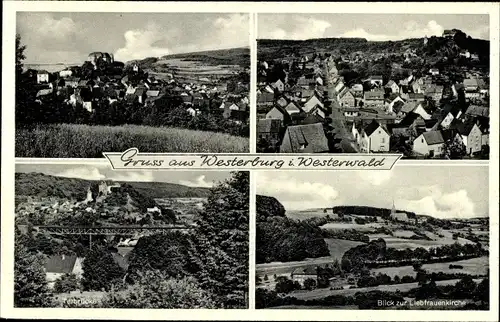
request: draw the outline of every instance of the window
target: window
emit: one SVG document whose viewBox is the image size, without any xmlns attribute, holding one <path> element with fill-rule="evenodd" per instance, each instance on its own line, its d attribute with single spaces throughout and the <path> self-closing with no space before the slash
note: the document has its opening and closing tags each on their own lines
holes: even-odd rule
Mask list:
<svg viewBox="0 0 500 322">
<path fill-rule="evenodd" d="M 422 137 L 421 142 L 422 143 L 424 143 L 424 139 Z"/>
<path fill-rule="evenodd" d="M 385 138 L 382 138 L 381 141 L 381 143 L 385 143 Z"/>
</svg>

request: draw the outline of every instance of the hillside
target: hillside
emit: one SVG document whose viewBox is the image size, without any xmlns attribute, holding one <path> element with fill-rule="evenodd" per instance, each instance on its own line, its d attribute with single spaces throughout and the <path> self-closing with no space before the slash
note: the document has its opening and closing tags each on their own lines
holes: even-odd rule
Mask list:
<svg viewBox="0 0 500 322">
<path fill-rule="evenodd" d="M 353 215 L 374 216 L 386 218 L 389 217 L 391 213 L 391 209 L 385 208 L 381 208 L 366 206 L 336 206 L 332 208 L 333 213 L 348 215 Z M 407 214 L 411 218 L 415 218 L 415 213 L 401 210 L 397 210 L 397 212 L 402 212 Z"/>
<path fill-rule="evenodd" d="M 363 38 L 323 38 L 303 40 L 282 40 L 258 39 L 258 50 L 259 60 L 263 60 L 272 59 L 280 56 L 301 55 L 305 55 L 323 51 L 328 52 L 334 51 L 340 53 L 362 52 L 366 54 L 397 53 L 402 53 L 408 50 L 414 50 L 419 53 L 423 54 L 423 58 L 433 56 L 437 54 L 444 54 L 455 56 L 462 50 L 466 50 L 479 55 L 481 59 L 488 59 L 489 55 L 489 41 L 485 40 L 472 38 L 459 30 L 454 38 L 450 39 L 442 37 L 429 37 L 429 42 L 424 50 L 423 45 L 424 37 L 407 39 L 396 41 L 369 41 Z"/>
<path fill-rule="evenodd" d="M 38 173 L 15 173 L 15 190 L 16 196 L 29 196 L 70 198 L 80 200 L 85 199 L 88 187 L 99 183 L 101 181 L 93 180 L 87 180 L 74 178 L 60 177 Z M 178 198 L 182 197 L 199 198 L 204 198 L 208 196 L 209 188 L 190 187 L 177 184 L 158 182 L 126 182 L 127 186 L 131 187 L 142 195 L 147 198 Z M 113 181 L 107 181 L 109 184 Z"/>
<path fill-rule="evenodd" d="M 250 49 L 246 47 L 242 48 L 236 48 L 205 51 L 167 55 L 160 58 L 149 57 L 141 60 L 134 60 L 127 62 L 127 65 L 138 64 L 141 68 L 146 69 L 152 68 L 161 59 L 178 59 L 202 62 L 204 64 L 217 66 L 218 65 L 238 65 L 244 67 L 250 67 Z"/>
<path fill-rule="evenodd" d="M 270 217 L 276 216 L 283 217 L 285 216 L 285 208 L 276 198 L 267 196 L 260 195 L 256 195 L 256 205 L 257 221 L 266 221 Z"/>
</svg>

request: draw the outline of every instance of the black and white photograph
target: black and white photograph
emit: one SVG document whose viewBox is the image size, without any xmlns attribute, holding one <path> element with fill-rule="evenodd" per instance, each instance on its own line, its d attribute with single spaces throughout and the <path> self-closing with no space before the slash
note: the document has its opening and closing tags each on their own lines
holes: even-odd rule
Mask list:
<svg viewBox="0 0 500 322">
<path fill-rule="evenodd" d="M 121 152 L 135 146 L 142 152 L 226 152 L 249 152 L 249 95 L 250 73 L 249 15 L 241 13 L 160 13 L 58 12 L 18 12 L 16 24 L 16 101 L 15 109 L 16 127 L 15 140 L 16 157 L 67 158 L 103 158 L 102 152 Z"/>
<path fill-rule="evenodd" d="M 106 166 L 27 164 L 20 164 L 16 166 L 15 185 L 14 306 L 23 308 L 42 307 L 75 308 L 224 309 L 248 308 L 249 212 L 249 172 L 139 171 L 116 172 Z"/>
<path fill-rule="evenodd" d="M 258 15 L 257 54 L 257 151 L 272 153 L 401 153 L 408 159 L 489 159 L 489 100 L 490 32 L 488 15 L 466 14 L 323 14 L 267 13 Z"/>
<path fill-rule="evenodd" d="M 391 171 L 321 172 L 258 172 L 256 182 L 256 309 L 272 309 L 433 310 L 489 310 L 489 233 L 488 166 L 400 166 Z"/>
</svg>

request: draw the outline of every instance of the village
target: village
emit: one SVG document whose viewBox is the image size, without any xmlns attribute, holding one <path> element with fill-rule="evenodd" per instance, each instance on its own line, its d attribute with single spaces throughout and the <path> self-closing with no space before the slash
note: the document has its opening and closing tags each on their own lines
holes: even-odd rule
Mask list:
<svg viewBox="0 0 500 322">
<path fill-rule="evenodd" d="M 179 67 L 165 63 L 160 65 L 151 64 L 151 61 L 159 61 L 158 57 L 124 63 L 115 61 L 113 55 L 105 52 L 94 52 L 89 54 L 86 62 L 81 66 L 69 66 L 62 70 L 51 73 L 45 70 L 27 69 L 24 74 L 36 92 L 36 102 L 45 109 L 44 105 L 53 106 L 56 100 L 69 108 L 81 108 L 77 114 L 88 113 L 83 115 L 58 120 L 53 114 L 44 122 L 78 122 L 82 119 L 96 124 L 109 123 L 114 124 L 118 123 L 146 124 L 145 119 L 156 111 L 166 113 L 179 108 L 183 114 L 179 115 L 181 120 L 166 123 L 182 127 L 195 117 L 208 116 L 224 121 L 238 129 L 248 125 L 249 111 L 248 91 L 250 86 L 244 79 L 244 74 L 250 72 L 242 67 L 230 66 L 236 70 L 217 70 L 218 73 L 201 72 L 197 69 L 204 67 L 197 64 L 190 70 L 179 71 Z M 196 129 L 218 131 L 223 131 L 230 127 L 221 124 L 219 128 L 204 128 L 200 121 Z M 101 115 L 107 113 L 109 109 L 113 110 L 114 118 L 107 118 Z M 245 130 L 234 132 L 238 135 L 244 135 Z"/>
<path fill-rule="evenodd" d="M 405 158 L 445 158 L 450 159 L 489 158 L 489 72 L 481 67 L 479 54 L 458 48 L 454 43 L 458 30 L 446 30 L 441 37 L 421 38 L 420 49 L 407 48 L 399 52 L 365 53 L 361 51 L 348 52 L 334 49 L 317 50 L 309 54 L 290 53 L 283 49 L 275 58 L 272 53 L 280 46 L 279 40 L 268 40 L 257 49 L 263 53 L 259 59 L 258 68 L 257 111 L 257 148 L 258 152 L 285 153 L 326 153 L 331 152 L 358 153 L 402 153 Z M 452 46 L 454 55 L 433 58 L 435 62 L 431 64 L 422 57 L 436 42 L 442 46 Z M 366 67 L 371 64 L 376 66 L 385 65 L 383 74 L 367 74 Z M 452 61 L 460 62 L 460 66 L 451 66 Z M 285 48 L 291 48 L 290 44 L 284 43 Z M 361 70 L 365 67 L 365 74 Z"/>
</svg>

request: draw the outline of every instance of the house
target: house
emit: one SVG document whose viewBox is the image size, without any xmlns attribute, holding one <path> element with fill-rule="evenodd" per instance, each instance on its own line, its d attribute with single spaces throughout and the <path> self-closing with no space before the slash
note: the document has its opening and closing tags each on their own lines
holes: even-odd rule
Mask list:
<svg viewBox="0 0 500 322">
<path fill-rule="evenodd" d="M 439 85 L 432 84 L 432 85 L 427 86 L 424 91 L 424 96 L 432 99 L 436 102 L 439 102 L 441 99 L 443 95 L 443 86 Z"/>
<path fill-rule="evenodd" d="M 399 95 L 396 94 L 394 94 L 385 100 L 386 110 L 389 113 L 394 113 L 394 104 L 398 103 L 399 102 L 403 104 L 404 106 L 405 102 Z"/>
<path fill-rule="evenodd" d="M 66 70 L 63 70 L 59 72 L 59 76 L 62 78 L 66 78 L 72 76 L 73 72 L 73 71 L 69 69 L 64 69 Z"/>
<path fill-rule="evenodd" d="M 280 148 L 280 153 L 324 153 L 329 152 L 329 145 L 323 127 L 322 123 L 314 123 L 316 124 L 298 125 L 288 126 L 284 135 Z"/>
<path fill-rule="evenodd" d="M 344 82 L 342 77 L 336 77 L 336 78 L 332 83 L 334 86 L 336 92 L 338 93 L 342 92 L 341 91 L 345 86 Z"/>
<path fill-rule="evenodd" d="M 425 97 L 423 93 L 408 93 L 408 101 L 424 101 L 425 99 Z"/>
<path fill-rule="evenodd" d="M 364 104 L 367 106 L 383 106 L 384 104 L 384 95 L 385 93 L 381 90 L 374 90 L 376 91 L 372 91 L 366 92 L 364 94 Z"/>
<path fill-rule="evenodd" d="M 445 129 L 447 129 L 450 125 L 453 120 L 457 119 L 462 115 L 462 111 L 460 107 L 458 105 L 446 104 L 441 111 L 437 112 L 437 116 L 433 116 L 433 118 L 436 118 L 440 120 L 440 125 Z"/>
<path fill-rule="evenodd" d="M 272 86 L 280 92 L 283 92 L 285 88 L 285 84 L 279 79 L 277 81 L 272 84 Z"/>
<path fill-rule="evenodd" d="M 38 70 L 36 76 L 37 74 L 37 82 L 38 84 L 47 83 L 49 82 L 49 72 L 45 70 Z"/>
<path fill-rule="evenodd" d="M 287 103 L 289 104 L 285 106 L 285 109 L 288 114 L 291 115 L 295 113 L 300 113 L 302 111 L 294 102 L 290 102 L 291 103 Z"/>
<path fill-rule="evenodd" d="M 309 114 L 312 115 L 316 115 L 324 119 L 326 118 L 326 113 L 327 113 L 324 108 L 319 105 L 317 105 L 309 111 Z"/>
<path fill-rule="evenodd" d="M 364 91 L 363 90 L 363 85 L 361 84 L 354 84 L 351 88 L 351 93 L 357 98 L 362 98 L 363 96 Z"/>
<path fill-rule="evenodd" d="M 288 103 L 286 99 L 287 98 L 281 97 L 276 101 L 276 104 L 280 106 L 280 107 L 284 107 L 288 105 Z"/>
<path fill-rule="evenodd" d="M 443 37 L 448 38 L 454 38 L 455 35 L 457 31 L 454 29 L 452 30 L 444 30 L 443 33 Z"/>
<path fill-rule="evenodd" d="M 266 141 L 275 143 L 279 141 L 279 134 L 282 122 L 281 120 L 277 119 L 265 118 L 267 119 L 259 119 L 257 125 L 257 137 L 260 139 L 265 139 Z"/>
<path fill-rule="evenodd" d="M 139 103 L 142 104 L 144 104 L 147 96 L 146 94 L 146 90 L 143 88 L 139 88 L 139 87 L 135 90 L 134 94 L 137 98 Z"/>
<path fill-rule="evenodd" d="M 390 80 L 384 87 L 389 90 L 393 93 L 399 93 L 399 87 L 396 82 L 395 82 L 392 80 Z"/>
<path fill-rule="evenodd" d="M 357 140 L 361 150 L 361 152 L 367 153 L 372 152 L 389 152 L 390 143 L 390 135 L 387 130 L 380 125 L 375 119 L 370 124 L 360 131 L 358 136 L 353 129 L 354 136 Z M 355 127 L 354 123 L 352 127 Z"/>
<path fill-rule="evenodd" d="M 317 281 L 317 272 L 315 267 L 313 266 L 307 266 L 306 268 L 300 267 L 293 270 L 290 274 L 290 279 L 295 282 L 295 281 L 303 285 L 305 280 L 310 279 L 314 279 L 312 280 Z"/>
<path fill-rule="evenodd" d="M 455 119 L 450 126 L 450 129 L 455 129 L 461 137 L 462 141 L 466 148 L 466 154 L 472 155 L 476 153 L 481 151 L 483 143 L 482 142 L 482 138 L 483 134 L 481 130 L 478 125 L 473 121 L 468 121 L 464 123 Z"/>
<path fill-rule="evenodd" d="M 80 78 L 76 77 L 67 77 L 65 80 L 65 85 L 69 87 L 75 88 L 78 87 L 79 81 L 80 83 Z"/>
<path fill-rule="evenodd" d="M 466 115 L 474 117 L 479 116 L 485 117 L 489 117 L 489 107 L 483 106 L 473 105 L 472 103 L 467 109 L 465 113 Z"/>
<path fill-rule="evenodd" d="M 373 75 L 368 78 L 369 83 L 373 86 L 376 86 L 381 87 L 383 83 L 383 77 L 380 75 Z"/>
<path fill-rule="evenodd" d="M 278 119 L 283 123 L 287 122 L 289 119 L 289 115 L 285 109 L 280 106 L 276 105 L 267 113 L 266 114 L 265 118 L 268 119 Z"/>
<path fill-rule="evenodd" d="M 65 274 L 74 274 L 79 278 L 83 273 L 82 265 L 83 259 L 78 257 L 74 255 L 62 255 L 53 255 L 48 257 L 45 262 L 44 268 L 48 285 L 52 289 L 54 285 L 56 280 Z"/>
<path fill-rule="evenodd" d="M 313 96 L 309 97 L 304 104 L 302 110 L 303 108 L 304 112 L 309 113 L 314 108 L 318 106 L 321 108 L 324 108 L 324 105 L 319 99 L 316 95 L 311 95 Z"/>
<path fill-rule="evenodd" d="M 356 105 L 356 100 L 354 96 L 351 92 L 348 87 L 344 87 L 338 95 L 338 103 L 343 107 L 355 107 Z"/>
<path fill-rule="evenodd" d="M 428 113 L 427 113 L 423 107 L 422 103 L 418 101 L 411 101 L 404 104 L 401 109 L 400 112 L 403 116 L 406 115 L 411 112 L 418 114 L 425 120 L 429 120 L 432 116 Z"/>
<path fill-rule="evenodd" d="M 427 130 L 425 121 L 422 117 L 422 116 L 418 114 L 413 112 L 409 112 L 400 122 L 396 124 L 397 128 L 403 128 L 407 130 L 406 133 L 408 137 L 410 132 L 415 132 L 419 134 Z"/>
<path fill-rule="evenodd" d="M 435 76 L 435 75 L 439 75 L 440 73 L 438 68 L 430 68 L 429 70 L 429 74 Z"/>
<path fill-rule="evenodd" d="M 53 89 L 51 88 L 45 88 L 47 89 L 42 89 L 37 92 L 36 97 L 36 98 L 45 96 L 49 95 L 53 93 Z"/>
<path fill-rule="evenodd" d="M 358 117 L 359 115 L 359 108 L 355 108 L 349 107 L 348 108 L 344 108 L 342 109 L 345 117 Z"/>
<path fill-rule="evenodd" d="M 430 131 L 424 132 L 416 138 L 413 142 L 413 152 L 422 155 L 436 156 L 440 156 L 443 152 L 445 141 L 443 137 L 442 132 L 438 130 Z"/>
<path fill-rule="evenodd" d="M 189 107 L 186 111 L 193 117 L 200 114 L 201 113 L 199 109 L 196 109 L 192 107 Z"/>
<path fill-rule="evenodd" d="M 257 95 L 257 106 L 270 106 L 274 104 L 274 93 L 263 92 L 263 93 Z"/>
</svg>

